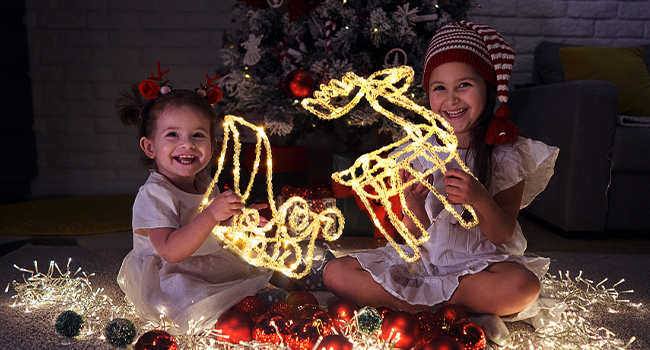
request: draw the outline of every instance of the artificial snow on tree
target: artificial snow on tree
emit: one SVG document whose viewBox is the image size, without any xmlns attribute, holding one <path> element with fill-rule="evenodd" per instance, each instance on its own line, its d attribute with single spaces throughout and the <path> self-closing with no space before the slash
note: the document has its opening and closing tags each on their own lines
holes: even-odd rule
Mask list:
<svg viewBox="0 0 650 350">
<path fill-rule="evenodd" d="M 271 136 L 288 136 L 297 139 L 310 132 L 317 132 L 339 140 L 350 149 L 354 149 L 361 143 L 361 137 L 372 129 L 388 133 L 396 140 L 403 136 L 401 128 L 377 113 L 367 104 L 357 106 L 344 118 L 334 121 L 322 121 L 303 109 L 299 102 L 321 84 L 326 84 L 332 79 L 339 79 L 351 71 L 361 76 L 368 76 L 378 70 L 404 65 L 412 66 L 416 73 L 415 82 L 409 91 L 411 98 L 419 104 L 426 105 L 426 97 L 421 86 L 424 56 L 433 33 L 447 22 L 464 19 L 472 4 L 470 0 L 240 0 L 233 10 L 233 20 L 242 25 L 238 31 L 224 34 L 224 46 L 221 52 L 224 66 L 219 69 L 225 96 L 216 107 L 220 114 L 253 115 L 261 121 Z M 395 108 L 395 114 L 410 120 L 417 120 L 417 114 Z"/>
</svg>

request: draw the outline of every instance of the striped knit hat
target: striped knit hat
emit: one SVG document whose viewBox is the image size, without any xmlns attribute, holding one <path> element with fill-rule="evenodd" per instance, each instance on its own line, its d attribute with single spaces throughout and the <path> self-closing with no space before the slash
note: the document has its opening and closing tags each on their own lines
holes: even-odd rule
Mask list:
<svg viewBox="0 0 650 350">
<path fill-rule="evenodd" d="M 430 76 L 434 69 L 443 64 L 451 62 L 460 62 L 468 64 L 483 76 L 496 90 L 499 101 L 505 103 L 508 99 L 508 86 L 515 57 L 515 53 L 510 46 L 497 31 L 488 26 L 467 21 L 461 21 L 453 23 L 449 23 L 436 32 L 432 39 L 426 54 L 424 66 L 423 86 L 427 94 Z M 495 118 L 491 123 L 486 138 L 486 143 L 494 145 L 499 144 L 514 143 L 519 132 L 515 124 L 508 120 L 509 110 L 503 103 L 495 112 Z"/>
</svg>

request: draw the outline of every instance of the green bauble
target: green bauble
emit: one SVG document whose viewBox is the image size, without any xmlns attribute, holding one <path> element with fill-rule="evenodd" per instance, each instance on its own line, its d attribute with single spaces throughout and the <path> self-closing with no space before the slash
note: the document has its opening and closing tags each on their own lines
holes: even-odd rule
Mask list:
<svg viewBox="0 0 650 350">
<path fill-rule="evenodd" d="M 368 306 L 361 309 L 357 314 L 357 319 L 356 319 L 358 331 L 368 335 L 376 333 L 380 328 L 381 330 L 382 320 L 381 315 L 378 310 L 372 307 Z"/>
<path fill-rule="evenodd" d="M 136 336 L 136 328 L 131 320 L 121 318 L 115 318 L 109 322 L 105 328 L 104 334 L 107 341 L 113 346 L 117 348 L 124 348 L 133 342 Z"/>
<path fill-rule="evenodd" d="M 67 338 L 73 338 L 79 334 L 83 326 L 84 322 L 82 316 L 73 311 L 69 310 L 63 312 L 57 317 L 55 325 L 55 330 L 61 335 Z"/>
</svg>

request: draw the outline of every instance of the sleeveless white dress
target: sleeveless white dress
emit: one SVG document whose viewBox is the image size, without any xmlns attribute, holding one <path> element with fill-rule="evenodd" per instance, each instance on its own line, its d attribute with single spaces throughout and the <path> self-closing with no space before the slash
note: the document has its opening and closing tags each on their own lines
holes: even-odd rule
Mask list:
<svg viewBox="0 0 650 350">
<path fill-rule="evenodd" d="M 266 286 L 271 276 L 270 270 L 253 267 L 232 252 L 222 247 L 215 235 L 209 235 L 199 249 L 186 259 L 178 263 L 169 263 L 159 256 L 148 237 L 142 235 L 145 228 L 169 227 L 179 228 L 187 224 L 198 214 L 198 208 L 204 194 L 192 194 L 181 191 L 169 182 L 163 175 L 154 171 L 139 191 L 133 207 L 133 249 L 124 259 L 117 280 L 120 287 L 135 307 L 137 315 L 142 319 L 158 323 L 162 318 L 166 324 L 174 324 L 179 326 L 169 332 L 176 335 L 183 334 L 188 330 L 188 322 L 193 319 L 199 328 L 212 328 L 219 316 L 245 297 L 253 295 Z M 202 171 L 197 176 L 197 185 L 204 193 L 211 179 Z"/>
<path fill-rule="evenodd" d="M 373 250 L 351 254 L 374 279 L 393 295 L 412 304 L 435 305 L 450 299 L 453 293 L 458 286 L 460 277 L 481 271 L 493 263 L 507 261 L 519 263 L 526 267 L 540 278 L 546 273 L 550 260 L 546 258 L 524 256 L 527 244 L 518 222 L 513 237 L 508 243 L 498 245 L 491 242 L 481 230 L 480 224 L 468 230 L 462 227 L 433 194 L 429 193 L 425 206 L 431 225 L 427 230 L 431 238 L 421 246 L 422 257 L 411 264 L 403 260 L 392 245 Z M 552 175 L 559 149 L 537 141 L 519 137 L 514 144 L 496 146 L 493 153 L 493 173 L 489 190 L 492 195 L 509 188 L 526 179 L 521 208 L 526 207 L 546 186 Z M 442 182 L 444 176 L 437 170 L 434 174 L 434 186 L 439 193 L 445 194 L 445 186 Z M 420 157 L 415 160 L 413 165 L 415 169 L 430 169 L 434 164 Z M 537 312 L 533 305 L 530 311 L 522 314 L 521 319 Z M 447 169 L 461 167 L 454 161 L 445 165 Z M 465 159 L 466 150 L 458 149 L 461 159 Z M 462 206 L 454 206 L 459 214 L 462 210 Z M 467 167 L 472 168 L 472 160 L 468 159 Z M 403 250 L 410 251 L 409 246 L 403 246 Z"/>
</svg>

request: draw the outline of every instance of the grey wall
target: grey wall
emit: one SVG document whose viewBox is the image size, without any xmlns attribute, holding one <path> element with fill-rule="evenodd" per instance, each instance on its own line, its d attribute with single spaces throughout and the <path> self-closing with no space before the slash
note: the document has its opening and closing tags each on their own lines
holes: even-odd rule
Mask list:
<svg viewBox="0 0 650 350">
<path fill-rule="evenodd" d="M 39 175 L 32 184 L 33 196 L 122 193 L 135 192 L 147 176 L 147 171 L 139 162 L 141 151 L 138 146 L 137 131 L 120 125 L 116 112 L 116 100 L 120 91 L 145 79 L 155 68 L 156 61 L 161 60 L 164 69 L 170 68 L 170 84 L 176 87 L 193 88 L 220 65 L 219 50 L 224 29 L 234 29 L 229 11 L 237 0 L 195 0 L 189 1 L 159 0 L 27 0 L 26 24 L 28 32 Z M 588 1 L 481 0 L 477 2 L 482 7 L 472 10 L 468 19 L 491 25 L 504 35 L 518 53 L 513 74 L 513 84 L 524 84 L 531 81 L 534 46 L 544 40 L 590 45 L 627 46 L 650 43 L 650 1 Z"/>
</svg>

